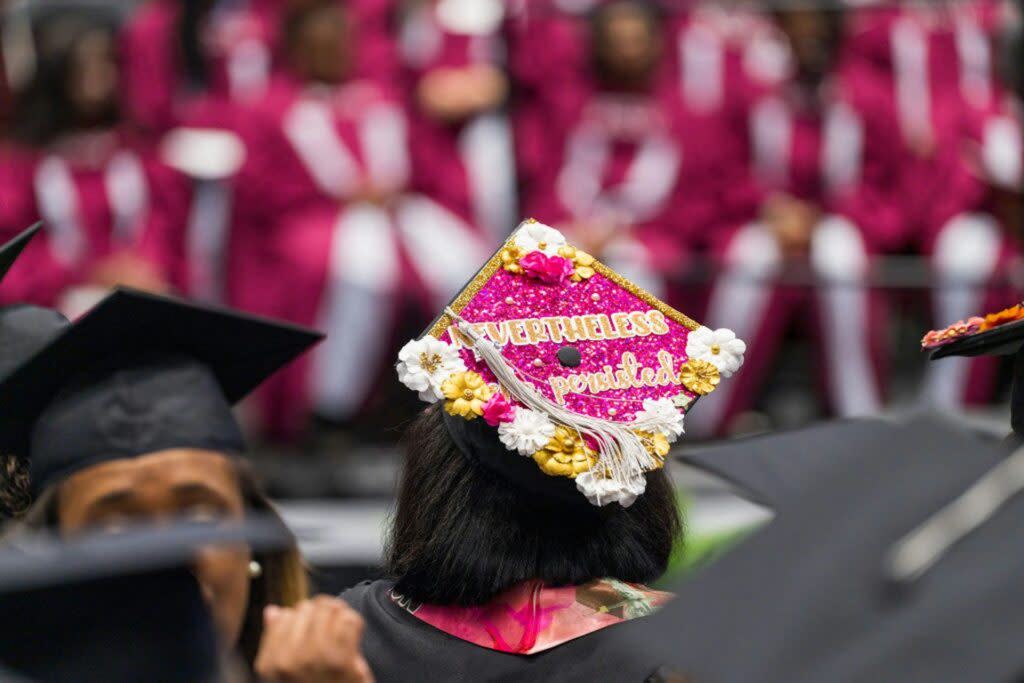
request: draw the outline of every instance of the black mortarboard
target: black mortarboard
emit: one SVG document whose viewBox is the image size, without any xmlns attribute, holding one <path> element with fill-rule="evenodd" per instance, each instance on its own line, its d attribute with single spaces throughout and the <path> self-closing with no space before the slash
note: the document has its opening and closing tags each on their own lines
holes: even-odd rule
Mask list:
<svg viewBox="0 0 1024 683">
<path fill-rule="evenodd" d="M 29 457 L 33 488 L 38 494 L 47 484 L 83 468 L 103 462 L 171 448 L 199 448 L 229 452 L 244 450 L 244 440 L 229 407 L 272 374 L 318 341 L 320 333 L 227 310 L 192 304 L 176 299 L 119 288 L 0 381 L 0 442 Z"/>
<path fill-rule="evenodd" d="M 680 449 L 675 456 L 678 461 L 719 477 L 735 487 L 739 495 L 761 505 L 776 508 L 800 490 L 843 462 L 858 457 L 864 451 L 884 447 L 898 431 L 898 426 L 879 419 L 866 418 L 827 422 L 795 430 L 735 439 L 704 447 Z"/>
<path fill-rule="evenodd" d="M 41 228 L 42 223 L 36 223 L 0 247 L 0 280 L 1 282 L 31 239 L 38 233 Z"/>
<path fill-rule="evenodd" d="M 242 541 L 258 549 L 282 548 L 289 541 L 280 524 L 267 520 L 254 520 L 231 528 L 191 525 L 158 529 L 141 527 L 121 534 L 90 535 L 66 541 L 50 535 L 19 537 L 0 551 L 0 664 L 40 683 L 199 683 L 213 680 L 218 662 L 214 628 L 195 580 L 190 571 L 197 548 Z"/>
<path fill-rule="evenodd" d="M 1024 350 L 1024 319 L 1000 326 L 984 332 L 966 336 L 936 349 L 931 355 L 932 361 L 952 356 L 1015 355 L 1011 407 L 1011 425 L 1017 435 L 1024 436 Z"/>
<path fill-rule="evenodd" d="M 802 489 L 769 525 L 678 588 L 676 599 L 657 615 L 623 625 L 622 655 L 664 664 L 699 683 L 831 683 L 919 681 L 992 683 L 1015 680 L 1024 672 L 1024 653 L 1018 641 L 1024 625 L 1024 592 L 1019 588 L 1024 565 L 1024 548 L 1015 541 L 1024 518 L 1024 497 L 1012 497 L 1023 482 L 1024 454 L 1004 461 L 1002 452 L 937 418 L 919 419 L 899 428 L 883 447 L 868 450 L 828 472 L 815 486 Z"/>
<path fill-rule="evenodd" d="M 69 323 L 67 319 L 56 311 L 26 304 L 14 304 L 0 307 L 0 378 L 42 347 Z M 41 224 L 37 223 L 0 247 L 0 280 L 1 282 L 29 242 L 41 230 Z"/>
</svg>

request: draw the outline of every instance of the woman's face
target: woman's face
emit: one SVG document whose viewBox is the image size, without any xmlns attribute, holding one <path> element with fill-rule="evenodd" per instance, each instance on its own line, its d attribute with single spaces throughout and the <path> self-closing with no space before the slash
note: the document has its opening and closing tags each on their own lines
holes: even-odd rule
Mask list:
<svg viewBox="0 0 1024 683">
<path fill-rule="evenodd" d="M 96 30 L 87 34 L 80 39 L 74 49 L 68 84 L 68 97 L 73 108 L 78 117 L 86 121 L 94 121 L 104 119 L 116 106 L 119 75 L 114 46 L 113 37 L 105 31 Z"/>
<path fill-rule="evenodd" d="M 129 459 L 106 462 L 77 472 L 61 483 L 58 493 L 58 519 L 62 533 L 73 533 L 84 530 L 116 531 L 128 525 L 143 522 L 185 520 L 210 522 L 241 520 L 245 513 L 245 503 L 234 466 L 227 456 L 211 451 L 181 449 L 162 451 Z M 196 558 L 195 573 L 211 611 L 222 642 L 234 646 L 240 636 L 249 599 L 250 579 L 248 571 L 251 554 L 246 547 L 230 548 L 217 547 L 201 551 Z"/>
</svg>

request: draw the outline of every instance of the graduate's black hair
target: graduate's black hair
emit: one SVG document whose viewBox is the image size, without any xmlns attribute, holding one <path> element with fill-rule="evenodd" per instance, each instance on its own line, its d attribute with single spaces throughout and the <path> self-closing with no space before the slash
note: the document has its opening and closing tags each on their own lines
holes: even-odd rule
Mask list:
<svg viewBox="0 0 1024 683">
<path fill-rule="evenodd" d="M 627 509 L 615 503 L 599 508 L 588 504 L 574 505 L 530 495 L 465 457 L 455 446 L 444 423 L 440 404 L 425 410 L 404 434 L 405 462 L 386 550 L 386 569 L 400 594 L 414 601 L 435 604 L 480 605 L 518 583 L 535 578 L 553 586 L 576 585 L 604 577 L 635 583 L 651 582 L 665 572 L 674 543 L 681 533 L 681 521 L 672 486 L 664 471 L 649 473 L 646 493 Z M 509 458 L 523 457 L 510 451 Z"/>
<path fill-rule="evenodd" d="M 11 519 L 19 518 L 27 510 L 31 503 L 30 481 L 27 463 L 23 459 L 11 454 L 0 454 L 0 525 Z"/>
</svg>

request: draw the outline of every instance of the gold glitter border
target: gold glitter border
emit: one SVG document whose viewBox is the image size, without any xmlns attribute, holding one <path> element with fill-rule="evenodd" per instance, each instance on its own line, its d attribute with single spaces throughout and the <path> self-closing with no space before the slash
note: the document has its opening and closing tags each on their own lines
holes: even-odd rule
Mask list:
<svg viewBox="0 0 1024 683">
<path fill-rule="evenodd" d="M 600 262 L 595 262 L 594 267 L 595 271 L 613 282 L 623 289 L 632 294 L 663 314 L 692 331 L 699 328 L 700 324 L 696 322 L 643 289 L 620 275 Z"/>
<path fill-rule="evenodd" d="M 501 252 L 511 242 L 511 238 L 497 250 L 491 258 L 478 272 L 463 290 L 450 302 L 449 307 L 457 313 L 461 313 L 471 300 L 475 297 L 501 266 Z M 440 316 L 430 328 L 427 334 L 436 338 L 440 337 L 452 324 L 452 320 L 445 311 Z"/>
<path fill-rule="evenodd" d="M 594 270 L 620 287 L 691 331 L 699 328 L 700 324 L 696 322 L 614 271 L 599 261 L 595 261 L 593 265 Z M 449 305 L 456 313 L 460 313 L 494 275 L 502 265 L 501 252 L 513 242 L 512 236 L 500 247 L 460 293 L 452 301 Z M 447 313 L 443 312 L 426 333 L 438 339 L 451 326 L 452 321 Z"/>
</svg>

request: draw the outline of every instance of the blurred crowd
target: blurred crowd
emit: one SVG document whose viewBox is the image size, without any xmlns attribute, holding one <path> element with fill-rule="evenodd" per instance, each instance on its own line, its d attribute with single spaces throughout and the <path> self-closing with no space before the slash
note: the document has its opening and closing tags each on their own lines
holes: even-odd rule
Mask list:
<svg viewBox="0 0 1024 683">
<path fill-rule="evenodd" d="M 921 319 L 938 326 L 1019 301 L 1024 155 L 1021 102 L 1021 3 L 1008 0 L 926 0 L 895 3 L 585 0 L 35 0 L 7 3 L 3 16 L 0 84 L 0 241 L 40 219 L 46 228 L 5 283 L 2 299 L 56 307 L 74 317 L 116 284 L 179 294 L 320 328 L 329 335 L 315 353 L 270 381 L 253 406 L 264 434 L 285 441 L 302 435 L 312 415 L 345 426 L 382 410 L 397 341 L 418 333 L 524 216 L 535 217 L 674 306 L 713 327 L 729 327 L 748 342 L 747 368 L 708 399 L 688 430 L 701 436 L 724 432 L 757 398 L 787 335 L 799 328 L 813 343 L 824 401 L 837 416 L 879 413 L 887 398 L 890 290 L 879 286 L 880 263 L 911 254 L 927 264 Z M 998 379 L 992 357 L 935 364 L 920 389 L 924 399 L 948 410 L 991 399 Z"/>
</svg>

